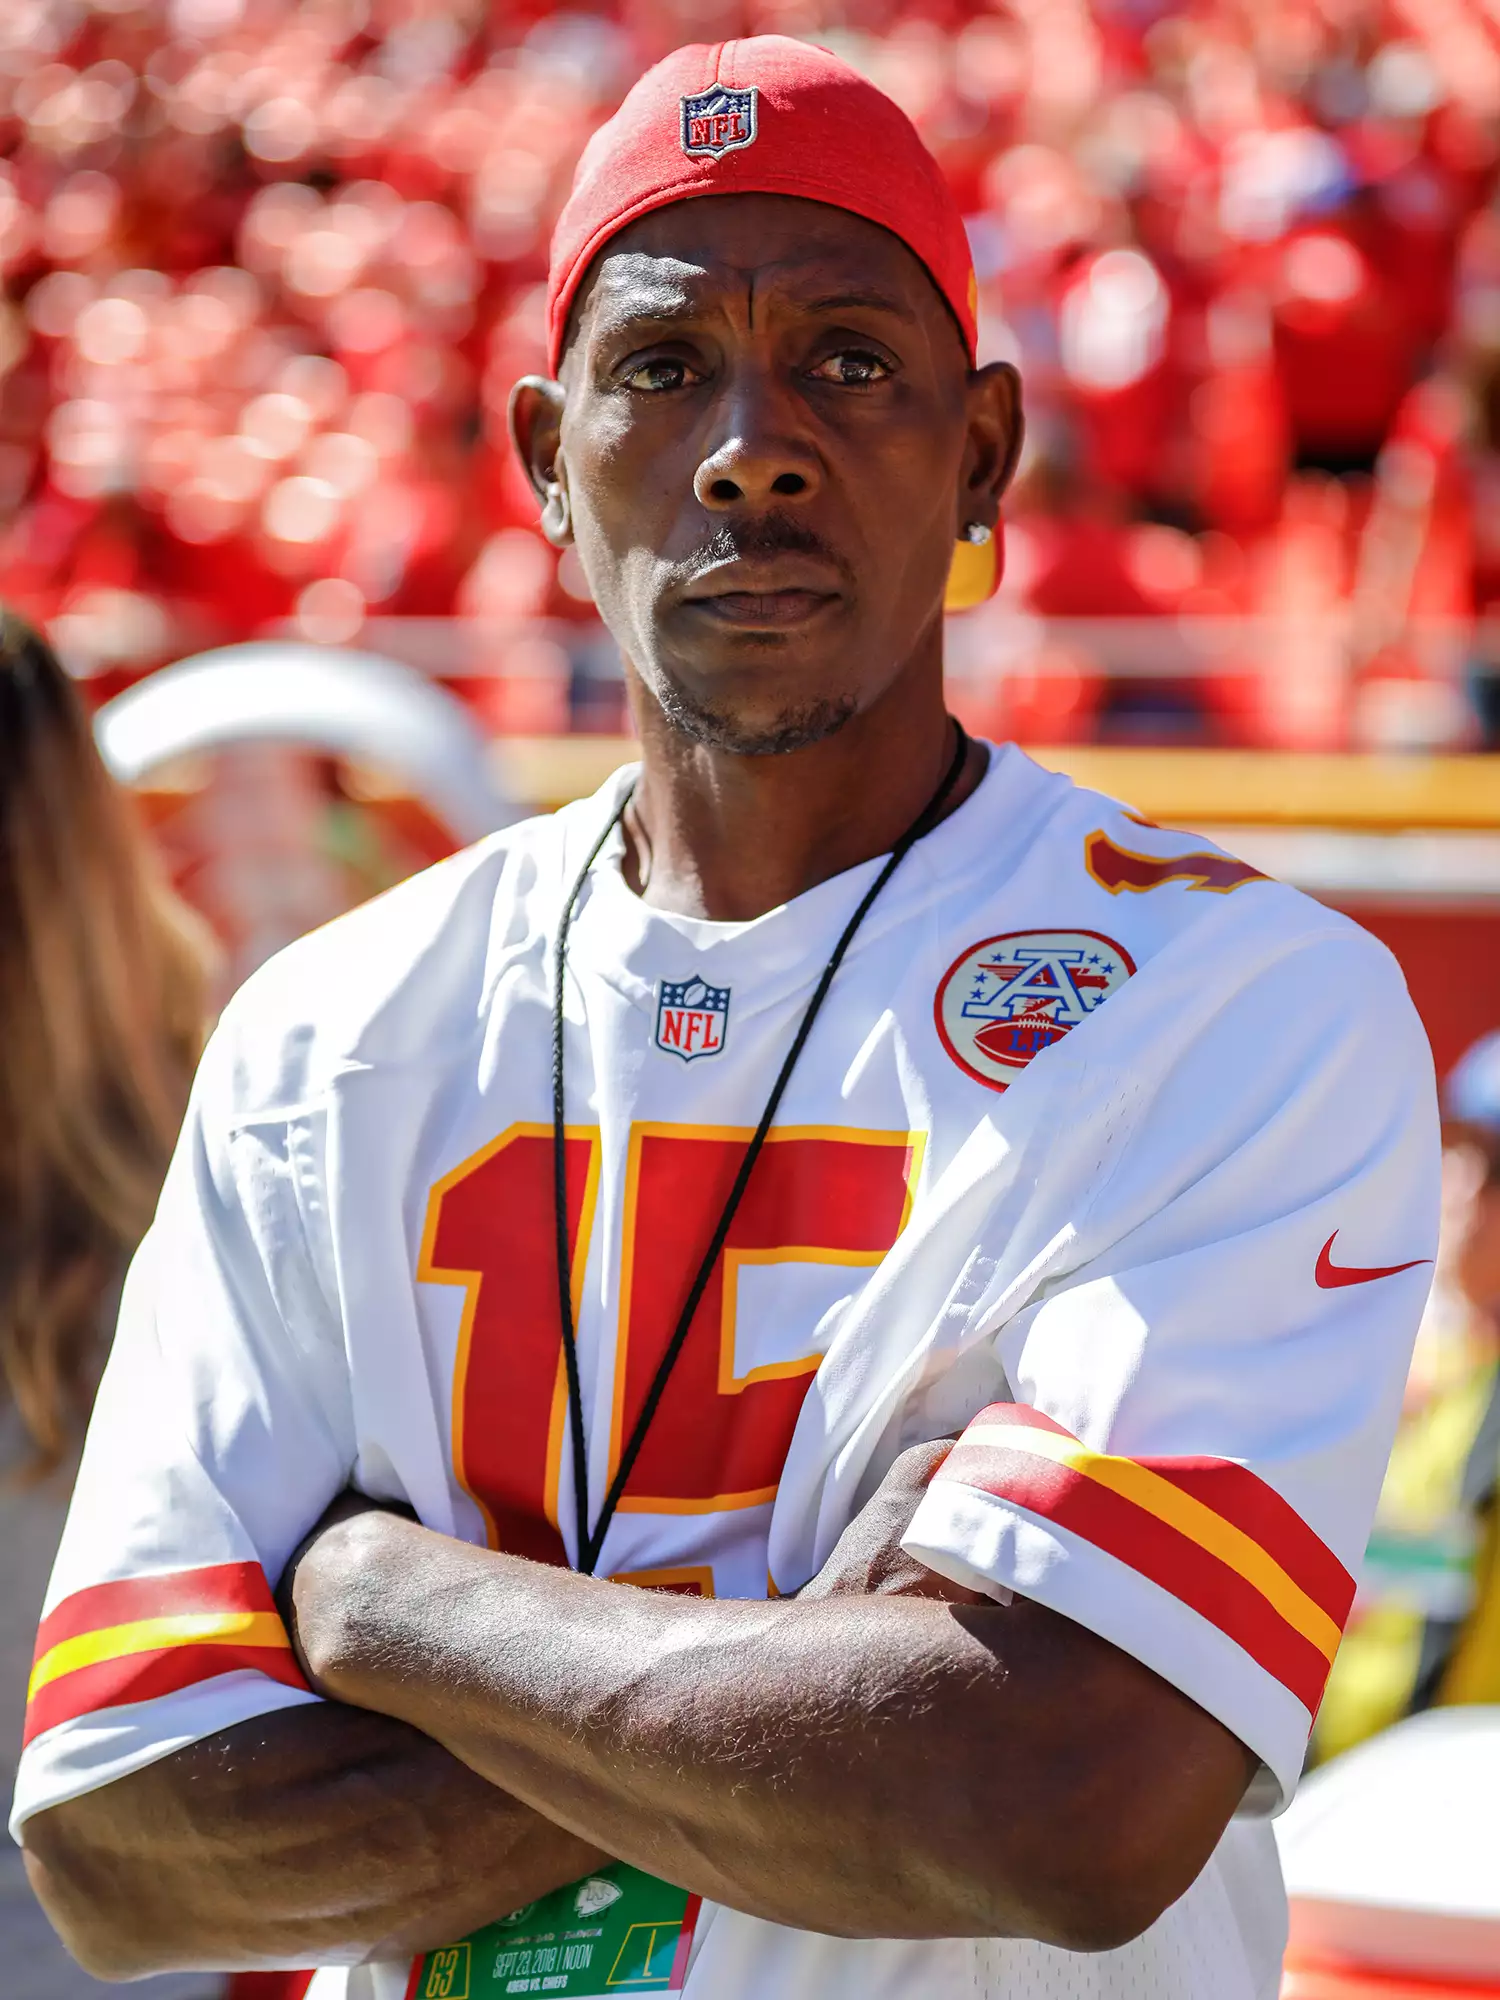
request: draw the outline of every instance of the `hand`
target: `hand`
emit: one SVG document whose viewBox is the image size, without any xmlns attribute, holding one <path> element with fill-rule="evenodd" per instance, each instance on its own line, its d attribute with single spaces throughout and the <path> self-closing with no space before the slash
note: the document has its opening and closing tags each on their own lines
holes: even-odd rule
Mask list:
<svg viewBox="0 0 1500 2000">
<path fill-rule="evenodd" d="M 394 1522 L 415 1522 L 415 1512 L 400 1503 L 375 1500 L 348 1488 L 333 1500 L 288 1561 L 274 1595 L 302 1672 L 316 1693 L 332 1694 L 319 1673 L 328 1650 L 321 1642 L 331 1612 L 342 1610 L 361 1560 L 370 1552 L 371 1538 L 380 1534 L 380 1518 Z M 364 1524 L 351 1532 L 348 1524 L 357 1522 Z"/>
<path fill-rule="evenodd" d="M 890 1594 L 941 1599 L 958 1603 L 986 1602 L 982 1594 L 953 1584 L 911 1557 L 899 1546 L 932 1477 L 951 1450 L 955 1439 L 945 1438 L 911 1447 L 896 1459 L 872 1497 L 845 1530 L 823 1570 L 797 1594 L 804 1601 L 838 1596 Z"/>
<path fill-rule="evenodd" d="M 131 1774 L 37 1814 L 26 1826 L 28 1872 L 55 1926 L 78 1958 L 114 1980 L 204 1966 L 252 1972 L 267 1965 L 358 1964 L 425 1953 L 609 1863 L 612 1856 L 484 1778 L 422 1727 L 352 1700 L 360 1685 L 344 1664 L 383 1642 L 382 1616 L 425 1559 L 460 1545 L 420 1528 L 405 1509 L 346 1491 L 335 1499 L 286 1564 L 275 1597 L 304 1675 L 324 1701 L 264 1713 L 179 1748 Z"/>
</svg>

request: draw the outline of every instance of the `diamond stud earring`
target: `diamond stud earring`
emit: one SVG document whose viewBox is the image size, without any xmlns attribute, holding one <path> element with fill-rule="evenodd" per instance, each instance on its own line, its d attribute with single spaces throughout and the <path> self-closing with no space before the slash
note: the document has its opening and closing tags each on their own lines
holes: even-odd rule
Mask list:
<svg viewBox="0 0 1500 2000">
<path fill-rule="evenodd" d="M 992 540 L 992 531 L 988 526 L 972 521 L 964 528 L 964 540 L 972 545 L 983 546 Z"/>
</svg>

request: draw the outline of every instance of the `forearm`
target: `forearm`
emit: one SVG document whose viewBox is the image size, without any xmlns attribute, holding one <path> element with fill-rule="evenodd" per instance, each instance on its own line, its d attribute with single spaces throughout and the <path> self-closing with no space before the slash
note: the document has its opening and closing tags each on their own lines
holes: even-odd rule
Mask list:
<svg viewBox="0 0 1500 2000">
<path fill-rule="evenodd" d="M 1171 1753 L 1140 1721 L 1139 1682 L 1156 1678 L 1090 1635 L 1031 1606 L 959 1608 L 930 1600 L 846 1597 L 817 1603 L 705 1603 L 618 1588 L 455 1544 L 400 1523 L 354 1524 L 365 1545 L 336 1619 L 321 1619 L 313 1669 L 340 1698 L 404 1717 L 498 1784 L 614 1854 L 708 1896 L 784 1924 L 851 1935 L 1024 1935 L 1077 1944 L 1108 1940 L 1127 1920 L 1111 1873 L 1120 1841 L 1101 1837 L 1096 1779 L 1136 1792 L 1136 1859 L 1159 1833 L 1163 1870 L 1190 1869 L 1161 1893 L 1185 1889 L 1223 1826 L 1215 1794 L 1193 1846 L 1177 1824 L 1154 1826 L 1150 1760 Z M 1232 1785 L 1247 1775 L 1234 1752 Z M 1183 1699 L 1163 1688 L 1171 1715 Z"/>
<path fill-rule="evenodd" d="M 207 1739 L 92 1793 L 38 1814 L 25 1829 L 28 1872 L 50 1918 L 75 1956 L 100 1976 L 127 1979 L 170 1968 L 232 1970 L 397 1958 L 451 1940 L 600 1864 L 597 1850 L 485 1781 L 435 1743 L 397 1720 L 330 1703 L 279 1711 Z"/>
</svg>

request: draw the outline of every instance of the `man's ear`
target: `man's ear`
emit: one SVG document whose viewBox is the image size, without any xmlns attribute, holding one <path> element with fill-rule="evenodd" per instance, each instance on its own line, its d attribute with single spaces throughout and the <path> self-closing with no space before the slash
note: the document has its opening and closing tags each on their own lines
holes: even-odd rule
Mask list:
<svg viewBox="0 0 1500 2000">
<path fill-rule="evenodd" d="M 560 382 L 530 375 L 516 383 L 509 398 L 508 420 L 511 439 L 541 504 L 541 526 L 548 540 L 556 547 L 569 546 L 573 540 L 570 502 L 561 447 L 561 425 L 566 394 Z"/>
<path fill-rule="evenodd" d="M 968 433 L 959 499 L 958 539 L 970 523 L 994 529 L 998 523 L 1001 500 L 1017 468 L 1024 436 L 1020 378 L 1013 364 L 997 361 L 978 370 L 971 376 L 968 389 Z"/>
</svg>

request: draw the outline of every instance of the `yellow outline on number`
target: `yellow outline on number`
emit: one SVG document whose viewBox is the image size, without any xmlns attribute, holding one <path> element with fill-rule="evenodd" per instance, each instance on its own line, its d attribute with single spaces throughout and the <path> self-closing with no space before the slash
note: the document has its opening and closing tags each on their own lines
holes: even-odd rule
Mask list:
<svg viewBox="0 0 1500 2000">
<path fill-rule="evenodd" d="M 455 1945 L 443 1948 L 433 1953 L 421 2000 L 469 2000 L 472 1965 L 472 1951 L 469 1941 L 461 1941 Z M 461 1991 L 454 1986 L 461 1964 L 464 1982 Z M 448 1974 L 447 1984 L 437 1983 L 440 1970 Z M 451 1956 L 452 1964 L 444 1966 L 441 1962 Z"/>
<path fill-rule="evenodd" d="M 672 1933 L 672 1949 L 674 1953 L 682 1928 L 682 1919 L 634 1921 L 628 1928 L 606 1982 L 607 1987 L 644 1986 L 665 1976 L 670 1976 L 670 1961 L 665 1975 L 651 1970 L 651 1962 L 657 1951 L 656 1937 L 660 1932 Z M 617 1979 L 616 1974 L 637 1930 L 650 1930 L 653 1939 L 647 1949 L 644 1962 L 646 1968 L 640 1977 Z"/>
</svg>

